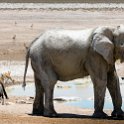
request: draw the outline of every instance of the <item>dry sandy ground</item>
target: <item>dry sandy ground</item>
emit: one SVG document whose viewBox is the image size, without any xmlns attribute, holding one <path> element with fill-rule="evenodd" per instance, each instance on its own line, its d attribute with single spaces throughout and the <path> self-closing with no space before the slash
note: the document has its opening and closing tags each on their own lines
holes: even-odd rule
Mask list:
<svg viewBox="0 0 124 124">
<path fill-rule="evenodd" d="M 93 110 L 87 109 L 83 109 L 75 107 L 66 106 L 61 103 L 62 104 L 56 103 L 55 104 L 55 108 L 58 113 L 59 113 L 59 117 L 57 118 L 51 118 L 40 116 L 34 116 L 31 114 L 32 110 L 32 107 L 33 99 L 31 99 L 28 97 L 10 97 L 10 99 L 5 102 L 7 104 L 3 105 L 0 105 L 0 123 L 3 124 L 14 124 L 12 123 L 19 124 L 23 124 L 21 123 L 28 124 L 35 124 L 39 123 L 40 124 L 42 123 L 47 124 L 67 124 L 87 124 L 93 124 L 91 123 L 100 124 L 123 124 L 124 122 L 124 120 L 121 119 L 121 120 L 114 119 L 110 117 L 107 119 L 96 119 L 91 117 Z M 110 110 L 105 110 L 105 111 L 109 116 L 111 112 Z"/>
<path fill-rule="evenodd" d="M 99 26 L 113 26 L 113 27 L 124 23 L 124 14 L 123 10 L 100 11 L 80 10 L 75 11 L 71 10 L 67 11 L 47 10 L 0 10 L 0 56 L 1 60 L 16 60 L 20 61 L 25 59 L 25 46 L 29 46 L 27 45 L 37 36 L 45 30 L 54 28 L 77 29 L 91 28 Z M 30 115 L 32 110 L 32 102 L 29 104 L 20 104 L 15 102 L 19 99 L 23 100 L 22 99 L 24 98 L 19 98 L 11 97 L 10 95 L 9 103 L 10 101 L 10 105 L 3 105 L 5 106 L 0 105 L 0 123 L 3 124 L 9 124 L 13 123 L 20 124 L 22 123 L 27 124 L 36 124 L 40 123 L 49 124 L 73 124 L 93 124 L 91 123 L 99 124 L 124 124 L 124 120 L 102 119 L 94 119 L 90 117 L 84 115 L 91 115 L 93 111 L 94 110 L 84 110 L 77 108 L 68 107 L 60 104 L 56 104 L 56 110 L 60 113 L 74 113 L 72 114 L 62 114 L 63 118 L 50 118 L 34 116 Z M 124 66 L 122 65 L 121 65 L 117 67 L 118 69 L 119 75 L 123 75 L 124 73 Z M 110 111 L 107 111 L 108 114 L 110 114 Z M 83 114 L 80 116 L 78 115 Z M 75 114 L 77 115 L 72 115 Z"/>
</svg>

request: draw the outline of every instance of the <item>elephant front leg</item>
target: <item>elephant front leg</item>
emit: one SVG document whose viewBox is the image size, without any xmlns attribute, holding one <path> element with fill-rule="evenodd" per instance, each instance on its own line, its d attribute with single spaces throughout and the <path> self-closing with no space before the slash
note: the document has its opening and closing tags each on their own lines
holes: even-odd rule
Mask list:
<svg viewBox="0 0 124 124">
<path fill-rule="evenodd" d="M 89 61 L 88 59 L 86 64 L 85 64 L 87 72 L 88 72 L 92 80 L 94 88 L 94 110 L 93 117 L 99 118 L 103 118 L 107 117 L 107 114 L 103 112 L 104 102 L 105 95 L 107 84 L 107 69 L 108 71 L 107 65 L 100 56 L 95 56 L 94 54 L 90 57 Z"/>
<path fill-rule="evenodd" d="M 115 69 L 114 67 L 112 71 L 108 73 L 108 81 L 107 86 L 109 91 L 112 98 L 114 109 L 112 113 L 112 116 L 115 117 L 124 117 L 124 113 L 121 108 L 122 106 L 122 99 L 120 91 L 119 80 L 119 79 L 116 73 Z"/>
<path fill-rule="evenodd" d="M 31 112 L 35 115 L 43 115 L 44 110 L 43 101 L 44 96 L 43 98 L 44 92 L 43 88 L 39 79 L 35 76 L 35 89 L 36 87 L 35 91 L 36 89 L 35 99 L 33 105 L 33 112 Z"/>
<path fill-rule="evenodd" d="M 93 114 L 93 117 L 98 118 L 103 118 L 107 117 L 107 114 L 103 112 L 104 102 L 106 87 L 107 82 L 108 81 L 97 78 L 93 78 L 95 79 L 92 79 L 94 86 L 94 108 L 95 110 Z"/>
</svg>

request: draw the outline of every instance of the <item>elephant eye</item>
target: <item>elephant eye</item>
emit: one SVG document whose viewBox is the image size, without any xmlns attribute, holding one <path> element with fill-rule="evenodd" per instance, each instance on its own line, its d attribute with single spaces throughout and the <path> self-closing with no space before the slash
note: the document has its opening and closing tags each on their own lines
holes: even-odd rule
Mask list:
<svg viewBox="0 0 124 124">
<path fill-rule="evenodd" d="M 122 41 L 120 45 L 123 46 L 124 44 Z"/>
</svg>

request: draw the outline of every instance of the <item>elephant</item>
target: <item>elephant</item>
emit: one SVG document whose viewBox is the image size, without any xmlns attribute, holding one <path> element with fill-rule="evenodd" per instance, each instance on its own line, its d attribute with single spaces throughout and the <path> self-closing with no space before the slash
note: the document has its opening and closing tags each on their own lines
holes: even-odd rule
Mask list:
<svg viewBox="0 0 124 124">
<path fill-rule="evenodd" d="M 31 61 L 31 65 L 34 72 L 35 88 L 35 99 L 33 105 L 33 109 L 32 113 L 35 115 L 41 115 L 51 117 L 55 117 L 58 115 L 54 109 L 53 98 L 54 87 L 58 80 L 63 81 L 67 81 L 79 78 L 82 78 L 89 75 L 93 83 L 94 95 L 94 110 L 93 117 L 99 118 L 103 118 L 109 116 L 103 111 L 106 88 L 108 88 L 112 99 L 113 105 L 113 110 L 111 114 L 114 117 L 124 117 L 124 113 L 122 109 L 122 98 L 120 90 L 119 79 L 116 70 L 115 65 L 115 61 L 119 59 L 122 63 L 124 60 L 124 26 L 121 25 L 114 28 L 105 26 L 88 29 L 78 30 L 53 29 L 46 31 L 39 36 L 34 39 L 30 45 L 27 50 L 25 67 L 24 76 L 23 87 L 27 86 L 26 85 L 26 75 L 29 62 L 29 58 Z"/>
<path fill-rule="evenodd" d="M 3 84 L 0 80 L 0 98 L 2 98 L 2 105 L 4 105 L 4 94 L 7 100 L 8 98 L 8 97 Z"/>
</svg>

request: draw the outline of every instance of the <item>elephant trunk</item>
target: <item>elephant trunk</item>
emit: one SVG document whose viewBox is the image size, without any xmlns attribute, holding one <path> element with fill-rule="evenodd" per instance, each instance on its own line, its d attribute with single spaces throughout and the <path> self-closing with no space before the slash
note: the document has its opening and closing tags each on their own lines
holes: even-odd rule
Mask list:
<svg viewBox="0 0 124 124">
<path fill-rule="evenodd" d="M 123 61 L 124 63 L 124 46 L 118 46 L 120 47 L 115 46 L 115 54 L 114 52 L 115 56 L 115 60 L 120 59 L 121 64 Z"/>
<path fill-rule="evenodd" d="M 123 47 L 122 46 L 120 50 L 121 58 L 121 63 L 124 62 L 124 46 Z"/>
<path fill-rule="evenodd" d="M 25 69 L 23 81 L 22 87 L 25 89 L 26 83 L 26 75 L 29 62 L 30 54 L 30 49 L 35 42 L 41 35 L 41 33 L 39 36 L 35 38 L 27 49 L 26 60 Z"/>
</svg>

